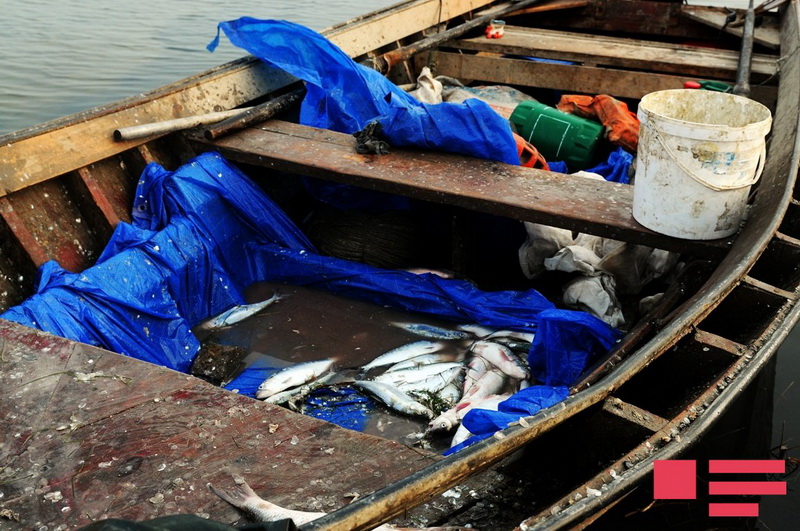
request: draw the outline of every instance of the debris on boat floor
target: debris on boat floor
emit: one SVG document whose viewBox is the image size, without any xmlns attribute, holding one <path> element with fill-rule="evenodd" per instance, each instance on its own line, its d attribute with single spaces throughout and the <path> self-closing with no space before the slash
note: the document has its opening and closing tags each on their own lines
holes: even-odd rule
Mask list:
<svg viewBox="0 0 800 531">
<path fill-rule="evenodd" d="M 231 375 L 240 365 L 245 355 L 245 349 L 240 346 L 230 345 L 224 345 L 206 340 L 202 345 L 191 367 L 191 374 L 216 385 L 218 385 Z"/>
</svg>

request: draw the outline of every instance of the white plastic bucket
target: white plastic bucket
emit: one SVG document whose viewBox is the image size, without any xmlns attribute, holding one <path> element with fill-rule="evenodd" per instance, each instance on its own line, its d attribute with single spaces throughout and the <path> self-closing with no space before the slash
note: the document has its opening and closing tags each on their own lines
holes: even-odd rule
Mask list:
<svg viewBox="0 0 800 531">
<path fill-rule="evenodd" d="M 745 211 L 750 188 L 759 178 L 763 169 L 766 149 L 765 137 L 770 130 L 772 119 L 770 111 L 762 104 L 740 96 L 704 90 L 679 89 L 654 92 L 643 97 L 638 107 L 638 116 L 641 123 L 634 184 L 633 217 L 642 225 L 656 232 L 685 239 L 714 239 L 729 236 L 737 231 Z"/>
</svg>

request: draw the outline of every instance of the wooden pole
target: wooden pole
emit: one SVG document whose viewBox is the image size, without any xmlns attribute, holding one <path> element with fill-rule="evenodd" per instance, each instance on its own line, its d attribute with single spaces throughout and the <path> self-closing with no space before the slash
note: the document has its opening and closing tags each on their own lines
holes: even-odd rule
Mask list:
<svg viewBox="0 0 800 531">
<path fill-rule="evenodd" d="M 748 8 L 745 17 L 745 21 L 743 30 L 741 50 L 737 72 L 736 83 L 732 92 L 737 95 L 749 97 L 751 91 L 749 82 L 750 78 L 752 61 L 752 54 L 755 26 L 755 19 L 754 0 L 750 0 Z"/>
<path fill-rule="evenodd" d="M 302 99 L 305 93 L 305 88 L 301 87 L 286 94 L 282 95 L 262 104 L 251 108 L 216 125 L 205 130 L 204 135 L 207 140 L 213 140 L 232 132 L 266 120 L 273 117 Z"/>
</svg>

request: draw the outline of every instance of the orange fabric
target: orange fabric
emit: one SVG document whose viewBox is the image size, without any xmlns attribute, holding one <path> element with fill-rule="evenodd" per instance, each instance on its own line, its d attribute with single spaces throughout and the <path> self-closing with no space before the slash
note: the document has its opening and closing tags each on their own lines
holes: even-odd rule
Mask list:
<svg viewBox="0 0 800 531">
<path fill-rule="evenodd" d="M 605 126 L 607 139 L 613 144 L 618 145 L 635 154 L 637 150 L 639 133 L 639 121 L 635 113 L 631 112 L 625 103 L 607 95 L 588 96 L 580 95 L 563 95 L 557 106 L 558 110 L 574 114 L 583 117 L 597 120 Z"/>
<path fill-rule="evenodd" d="M 512 133 L 515 139 L 517 150 L 520 160 L 520 165 L 526 167 L 541 169 L 549 171 L 549 166 L 544 158 L 532 144 L 527 141 L 521 136 L 516 133 Z"/>
</svg>

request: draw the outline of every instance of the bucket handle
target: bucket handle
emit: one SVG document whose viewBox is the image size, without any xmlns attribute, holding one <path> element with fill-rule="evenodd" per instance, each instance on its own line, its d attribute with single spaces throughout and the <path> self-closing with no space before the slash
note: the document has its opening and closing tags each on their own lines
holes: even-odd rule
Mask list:
<svg viewBox="0 0 800 531">
<path fill-rule="evenodd" d="M 667 144 L 660 134 L 660 132 L 656 127 L 649 123 L 645 123 L 664 149 L 679 167 L 689 176 L 698 183 L 715 191 L 724 191 L 738 189 L 753 185 L 759 180 L 764 168 L 766 156 L 766 144 L 763 145 L 760 155 L 759 164 L 754 176 L 749 182 L 732 185 L 717 185 L 706 181 L 687 168 L 680 159 Z"/>
</svg>

